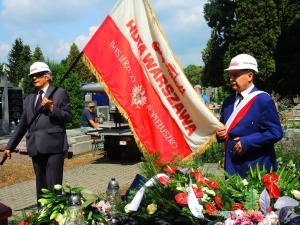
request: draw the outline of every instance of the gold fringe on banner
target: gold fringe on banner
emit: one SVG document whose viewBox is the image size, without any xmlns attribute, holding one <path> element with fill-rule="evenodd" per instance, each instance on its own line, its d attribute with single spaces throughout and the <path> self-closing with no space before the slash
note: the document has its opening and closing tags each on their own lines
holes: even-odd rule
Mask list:
<svg viewBox="0 0 300 225">
<path fill-rule="evenodd" d="M 104 90 L 108 96 L 109 100 L 115 104 L 121 114 L 128 122 L 130 128 L 133 134 L 133 135 L 138 147 L 142 153 L 145 158 L 150 156 L 147 150 L 136 134 L 130 119 L 127 113 L 120 105 L 116 100 L 110 90 L 101 76 L 90 61 L 88 57 L 84 54 L 83 53 L 82 59 L 84 63 L 94 75 L 100 84 L 103 86 Z"/>
</svg>

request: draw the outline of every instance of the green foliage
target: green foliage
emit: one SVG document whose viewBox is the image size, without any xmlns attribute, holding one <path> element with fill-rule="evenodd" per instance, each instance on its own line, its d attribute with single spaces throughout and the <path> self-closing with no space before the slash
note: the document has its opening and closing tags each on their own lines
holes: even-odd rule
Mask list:
<svg viewBox="0 0 300 225">
<path fill-rule="evenodd" d="M 96 77 L 92 74 L 88 68 L 87 68 L 82 59 L 80 59 L 77 63 L 73 70 L 74 73 L 77 73 L 81 82 L 93 82 L 97 81 Z M 80 53 L 80 52 L 76 44 L 74 43 L 73 43 L 70 48 L 70 51 L 68 56 L 66 60 L 66 63 L 67 67 L 70 67 Z"/>
<path fill-rule="evenodd" d="M 15 40 L 15 42 L 12 46 L 12 48 L 9 52 L 8 57 L 8 63 L 7 65 L 9 69 L 8 72 L 8 80 L 12 83 L 17 87 L 21 81 L 22 78 L 28 74 L 28 71 L 26 71 L 26 66 L 29 61 L 30 61 L 31 57 L 31 51 L 29 46 L 27 45 L 23 45 L 23 42 L 21 38 Z"/>
<path fill-rule="evenodd" d="M 37 201 L 42 204 L 43 208 L 42 211 L 39 216 L 39 221 L 43 223 L 44 222 L 48 223 L 55 218 L 58 213 L 63 214 L 65 214 L 67 207 L 69 203 L 69 198 L 71 194 L 72 193 L 76 193 L 79 197 L 83 198 L 82 197 L 81 191 L 85 188 L 79 187 L 72 188 L 67 184 L 66 186 L 67 190 L 65 190 L 65 188 L 60 185 L 56 185 L 50 190 L 46 189 L 42 189 L 43 194 L 42 194 L 40 199 Z M 54 194 L 55 189 L 57 191 L 61 190 L 62 194 L 60 195 Z"/>
<path fill-rule="evenodd" d="M 292 158 L 293 160 L 293 162 L 298 169 L 300 170 L 300 150 L 299 152 L 300 146 L 300 141 L 299 139 L 287 140 L 283 139 L 275 144 L 275 150 L 277 158 L 280 158 L 281 162 L 284 163 L 289 163 Z"/>
<path fill-rule="evenodd" d="M 188 65 L 184 70 L 184 72 L 186 76 L 192 85 L 193 86 L 194 86 L 201 83 L 200 80 L 201 80 L 202 72 L 203 68 L 202 67 L 191 64 L 192 65 Z"/>
<path fill-rule="evenodd" d="M 229 94 L 227 91 L 225 91 L 223 87 L 218 87 L 217 90 L 217 94 L 213 93 L 211 94 L 210 99 L 211 102 L 216 102 L 217 104 L 221 105 L 224 100 Z"/>
<path fill-rule="evenodd" d="M 67 91 L 70 98 L 71 108 L 72 118 L 72 122 L 66 124 L 66 128 L 69 129 L 76 128 L 80 127 L 81 123 L 81 116 L 83 108 L 83 98 L 82 93 L 80 90 L 80 82 L 77 74 L 72 72 L 70 72 L 70 73 L 64 81 L 60 87 L 64 88 Z M 56 64 L 52 62 L 48 62 L 54 76 L 53 85 L 56 86 L 60 82 L 62 78 L 65 74 L 67 70 L 62 64 Z"/>
<path fill-rule="evenodd" d="M 298 0 L 283 0 L 281 5 L 278 4 L 278 7 L 282 14 L 280 22 L 281 26 L 281 35 L 279 39 L 278 44 L 276 51 L 276 74 L 268 80 L 269 85 L 271 85 L 271 89 L 281 94 L 281 96 L 291 98 L 299 94 L 300 72 L 299 64 L 300 58 L 300 18 L 299 13 L 300 9 L 300 5 Z"/>
<path fill-rule="evenodd" d="M 41 61 L 43 61 L 41 62 L 45 61 L 41 48 L 38 46 L 37 46 L 34 51 L 33 55 L 32 56 L 32 62 Z"/>
<path fill-rule="evenodd" d="M 224 143 L 220 143 L 214 142 L 205 152 L 205 153 L 199 156 L 203 163 L 219 163 L 222 158 L 223 158 L 224 148 Z"/>
<path fill-rule="evenodd" d="M 83 93 L 80 90 L 81 86 L 80 85 L 80 73 L 78 73 L 80 67 L 76 63 L 75 67 L 64 81 L 61 87 L 68 91 L 71 103 L 72 119 L 72 123 L 66 125 L 68 129 L 74 128 L 77 128 L 81 126 L 81 115 L 83 111 L 84 107 Z M 79 54 L 79 50 L 75 44 L 74 43 L 71 47 L 70 52 L 67 58 L 66 63 L 66 67 L 69 69 Z M 61 79 L 64 74 L 65 74 L 66 70 L 66 68 L 64 68 L 64 73 L 59 75 Z"/>
<path fill-rule="evenodd" d="M 224 55 L 228 48 L 228 46 L 231 41 L 231 33 L 232 27 L 234 27 L 236 22 L 235 13 L 236 4 L 235 1 L 225 0 L 211 0 L 204 5 L 204 17 L 208 24 L 208 26 L 212 28 L 211 37 L 207 44 L 207 47 L 202 51 L 202 55 L 203 61 L 205 65 L 202 78 L 201 83 L 206 86 L 215 86 L 213 87 L 223 86 L 228 82 L 224 80 L 224 70 L 223 65 Z"/>
<path fill-rule="evenodd" d="M 232 30 L 232 41 L 229 46 L 226 56 L 225 65 L 229 65 L 230 59 L 234 56 L 242 53 L 246 53 L 252 55 L 257 59 L 259 67 L 259 80 L 264 81 L 275 72 L 275 61 L 274 57 L 277 44 L 280 33 L 280 27 L 279 18 L 280 14 L 274 1 L 274 0 L 253 2 L 252 0 L 237 0 L 237 10 L 236 8 L 237 21 L 236 25 Z"/>
</svg>

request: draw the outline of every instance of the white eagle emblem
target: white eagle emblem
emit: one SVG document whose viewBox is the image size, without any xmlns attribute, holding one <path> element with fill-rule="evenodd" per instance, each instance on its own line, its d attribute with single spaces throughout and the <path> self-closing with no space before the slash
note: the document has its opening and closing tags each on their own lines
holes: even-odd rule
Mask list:
<svg viewBox="0 0 300 225">
<path fill-rule="evenodd" d="M 134 87 L 132 91 L 132 97 L 131 106 L 134 106 L 139 109 L 146 103 L 147 97 L 144 96 L 145 93 L 145 89 L 142 88 L 142 85 L 138 85 Z"/>
</svg>

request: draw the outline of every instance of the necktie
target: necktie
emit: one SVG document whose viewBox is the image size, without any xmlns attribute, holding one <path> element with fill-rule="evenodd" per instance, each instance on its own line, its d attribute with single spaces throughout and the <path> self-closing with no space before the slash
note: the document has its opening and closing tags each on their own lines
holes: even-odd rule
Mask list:
<svg viewBox="0 0 300 225">
<path fill-rule="evenodd" d="M 38 97 L 35 108 L 36 112 L 40 109 L 42 102 L 42 98 L 43 90 L 40 90 L 38 96 Z"/>
<path fill-rule="evenodd" d="M 237 100 L 236 108 L 238 106 L 243 99 L 243 96 L 239 93 L 238 92 L 236 98 Z"/>
</svg>

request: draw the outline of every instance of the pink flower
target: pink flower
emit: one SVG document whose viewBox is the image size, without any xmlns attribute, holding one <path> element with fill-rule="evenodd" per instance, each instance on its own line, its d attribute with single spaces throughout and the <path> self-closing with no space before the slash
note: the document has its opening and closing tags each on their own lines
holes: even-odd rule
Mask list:
<svg viewBox="0 0 300 225">
<path fill-rule="evenodd" d="M 259 222 L 263 220 L 264 218 L 264 214 L 263 216 L 262 212 L 253 210 L 250 210 L 245 212 L 245 216 L 249 218 L 252 222 Z"/>
</svg>

